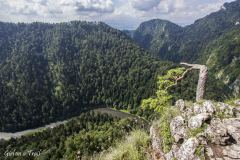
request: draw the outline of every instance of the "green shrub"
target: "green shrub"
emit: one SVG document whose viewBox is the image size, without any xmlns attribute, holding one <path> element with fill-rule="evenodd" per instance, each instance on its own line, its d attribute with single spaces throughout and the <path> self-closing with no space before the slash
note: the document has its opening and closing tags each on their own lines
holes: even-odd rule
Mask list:
<svg viewBox="0 0 240 160">
<path fill-rule="evenodd" d="M 172 142 L 173 144 L 173 139 L 171 135 L 170 128 L 170 122 L 172 118 L 178 114 L 178 111 L 173 109 L 172 108 L 171 106 L 173 97 L 170 95 L 168 90 L 173 86 L 177 85 L 177 79 L 179 79 L 182 75 L 183 74 L 185 69 L 183 68 L 175 68 L 177 69 L 172 69 L 168 71 L 166 75 L 162 76 L 159 76 L 157 85 L 158 83 L 158 88 L 156 92 L 156 97 L 143 100 L 142 104 L 142 108 L 145 109 L 152 109 L 159 113 L 161 117 L 160 120 L 159 127 L 162 140 L 162 147 L 164 152 L 168 152 L 171 148 Z"/>
</svg>

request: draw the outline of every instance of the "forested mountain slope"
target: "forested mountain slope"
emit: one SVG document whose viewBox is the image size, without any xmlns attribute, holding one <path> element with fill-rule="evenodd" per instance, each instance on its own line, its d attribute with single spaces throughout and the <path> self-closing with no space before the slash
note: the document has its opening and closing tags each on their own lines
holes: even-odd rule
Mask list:
<svg viewBox="0 0 240 160">
<path fill-rule="evenodd" d="M 164 71 L 172 65 L 171 63 L 161 62 L 155 60 L 147 55 L 145 51 L 132 42 L 125 34 L 102 23 L 74 22 L 69 23 L 51 24 L 36 23 L 28 24 L 22 24 L 0 23 L 0 54 L 1 58 L 0 69 L 0 130 L 5 131 L 12 131 L 36 126 L 77 114 L 81 111 L 92 106 L 103 104 L 114 105 L 123 108 L 133 108 L 137 106 L 142 98 L 151 95 L 152 91 L 155 87 L 154 83 L 155 75 Z"/>
<path fill-rule="evenodd" d="M 230 3 L 225 3 L 222 9 L 203 18 L 195 21 L 193 24 L 183 27 L 177 25 L 171 22 L 164 20 L 157 19 L 144 22 L 133 32 L 132 38 L 143 47 L 150 50 L 153 54 L 158 56 L 163 59 L 170 60 L 176 62 L 178 62 L 182 60 L 187 61 L 196 61 L 201 55 L 204 50 L 206 45 L 226 32 L 235 28 L 240 28 L 240 0 L 235 1 Z"/>
<path fill-rule="evenodd" d="M 238 75 L 240 75 L 239 67 L 239 59 L 240 53 L 238 49 L 237 49 L 240 44 L 238 38 L 240 27 L 240 0 L 229 3 L 225 3 L 223 7 L 218 11 L 196 21 L 192 24 L 185 27 L 181 27 L 167 21 L 161 20 L 152 20 L 142 23 L 137 30 L 132 33 L 133 40 L 143 47 L 149 50 L 154 55 L 164 60 L 169 60 L 175 62 L 185 61 L 188 62 L 196 62 L 204 64 L 207 63 L 214 75 L 218 74 L 219 70 L 215 68 L 215 64 L 222 67 L 221 73 L 224 69 L 224 77 L 228 76 L 229 81 L 224 80 L 223 82 L 235 90 L 234 94 L 239 96 L 239 80 Z M 229 64 L 233 65 L 230 72 Z M 214 62 L 212 61 L 213 53 L 215 58 Z M 222 80 L 220 75 L 215 77 Z"/>
<path fill-rule="evenodd" d="M 132 38 L 139 44 L 144 48 L 148 49 L 152 53 L 156 53 L 161 52 L 161 58 L 165 59 L 169 56 L 169 52 L 170 50 L 175 52 L 178 47 L 174 45 L 179 41 L 178 37 L 182 34 L 183 30 L 182 27 L 168 21 L 164 20 L 156 19 L 154 19 L 147 22 L 142 23 L 139 27 L 135 32 L 133 32 Z"/>
<path fill-rule="evenodd" d="M 235 29 L 228 32 L 224 34 L 209 44 L 206 48 L 203 54 L 201 59 L 198 61 L 205 62 L 213 72 L 214 73 L 216 78 L 223 80 L 224 83 L 230 86 L 233 90 L 233 92 L 235 96 L 239 96 L 240 94 L 240 27 L 239 29 Z"/>
</svg>

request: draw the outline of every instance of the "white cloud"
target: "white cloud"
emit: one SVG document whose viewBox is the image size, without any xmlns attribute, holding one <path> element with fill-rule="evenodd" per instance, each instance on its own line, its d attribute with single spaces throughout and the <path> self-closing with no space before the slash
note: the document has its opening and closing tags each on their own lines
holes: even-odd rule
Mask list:
<svg viewBox="0 0 240 160">
<path fill-rule="evenodd" d="M 158 10 L 160 12 L 166 13 L 171 12 L 175 10 L 183 9 L 187 3 L 187 1 L 185 0 L 132 0 L 132 4 L 133 8 L 134 8 L 141 11 Z"/>
<path fill-rule="evenodd" d="M 132 6 L 136 9 L 140 10 L 147 11 L 153 8 L 159 4 L 160 2 L 160 0 L 133 0 L 132 2 Z"/>
<path fill-rule="evenodd" d="M 234 0 L 126 0 L 56 0 L 0 0 L 0 21 L 23 22 L 43 21 L 46 22 L 55 22 L 75 20 L 103 21 L 115 27 L 123 29 L 123 28 L 134 29 L 143 21 L 155 18 L 166 19 L 182 25 L 190 24 L 195 20 L 219 9 L 224 2 L 229 2 Z"/>
<path fill-rule="evenodd" d="M 50 16 L 50 17 L 55 14 L 67 14 L 65 15 L 71 14 L 73 15 L 80 14 L 83 12 L 88 12 L 103 13 L 112 12 L 114 11 L 113 4 L 112 0 L 58 0 L 60 1 L 52 0 L 0 0 L 0 6 L 5 6 L 4 8 L 2 7 L 0 9 L 10 16 L 13 14 L 21 16 L 22 15 L 29 15 L 31 18 L 33 15 L 37 15 L 39 17 L 43 16 L 44 17 Z"/>
<path fill-rule="evenodd" d="M 63 6 L 71 7 L 77 11 L 80 12 L 92 12 L 90 11 L 97 12 L 112 12 L 114 11 L 113 4 L 112 0 L 61 0 L 60 3 Z"/>
</svg>

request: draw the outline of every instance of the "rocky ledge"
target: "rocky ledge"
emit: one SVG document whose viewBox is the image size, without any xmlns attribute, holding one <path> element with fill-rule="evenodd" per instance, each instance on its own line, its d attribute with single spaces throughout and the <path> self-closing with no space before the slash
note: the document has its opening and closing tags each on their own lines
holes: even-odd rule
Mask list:
<svg viewBox="0 0 240 160">
<path fill-rule="evenodd" d="M 171 146 L 171 150 L 165 154 L 161 149 L 161 134 L 153 132 L 158 130 L 158 128 L 153 128 L 157 126 L 152 126 L 150 135 L 152 138 L 152 148 L 157 156 L 152 156 L 152 160 L 162 159 L 169 160 L 202 160 L 206 159 L 215 160 L 235 160 L 240 159 L 240 100 L 235 101 L 235 103 L 231 105 L 220 102 L 204 101 L 200 103 L 196 103 L 192 104 L 183 100 L 178 100 L 173 108 L 177 109 L 179 111 L 177 115 L 171 120 L 170 127 L 171 134 L 174 141 Z M 158 135 L 159 137 L 155 136 Z"/>
</svg>

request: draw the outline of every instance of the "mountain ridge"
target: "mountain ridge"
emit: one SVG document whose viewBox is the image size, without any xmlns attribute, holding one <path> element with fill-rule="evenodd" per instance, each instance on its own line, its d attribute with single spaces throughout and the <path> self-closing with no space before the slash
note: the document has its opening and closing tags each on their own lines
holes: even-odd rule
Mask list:
<svg viewBox="0 0 240 160">
<path fill-rule="evenodd" d="M 240 81 L 239 77 L 240 71 L 236 68 L 240 67 L 239 63 L 235 63 L 235 67 L 231 69 L 233 69 L 234 74 L 231 74 L 230 69 L 228 72 L 224 72 L 220 78 L 218 71 L 214 70 L 214 66 L 210 64 L 210 56 L 213 55 L 212 52 L 217 48 L 221 48 L 220 44 L 218 46 L 215 42 L 221 39 L 222 43 L 221 44 L 224 45 L 223 37 L 225 35 L 232 35 L 232 37 L 227 36 L 234 41 L 234 35 L 230 33 L 234 32 L 236 33 L 240 32 L 240 0 L 236 0 L 236 1 L 224 4 L 221 9 L 195 21 L 193 24 L 188 25 L 184 27 L 179 26 L 169 21 L 158 19 L 147 21 L 142 23 L 133 33 L 132 39 L 141 46 L 147 50 L 153 55 L 163 60 L 167 60 L 172 61 L 177 63 L 183 61 L 191 63 L 198 63 L 205 64 L 209 65 L 210 71 L 212 71 L 216 78 L 221 79 L 224 77 L 228 77 L 230 81 L 223 80 L 224 83 L 234 90 L 233 93 L 235 96 L 239 96 L 239 91 Z M 237 58 L 240 53 L 236 50 L 235 57 L 231 55 L 231 46 L 224 46 L 229 48 L 228 50 L 224 49 L 224 54 L 229 57 L 223 60 L 219 60 L 214 64 L 223 65 L 230 65 L 232 61 Z M 236 41 L 235 46 L 240 45 L 240 42 Z M 226 71 L 228 69 L 221 68 Z M 172 26 L 165 25 L 166 23 Z M 225 42 L 230 45 L 230 42 Z M 223 55 L 222 53 L 217 55 Z M 153 26 L 153 21 L 155 23 Z M 171 27 L 175 25 L 176 27 Z"/>
</svg>

